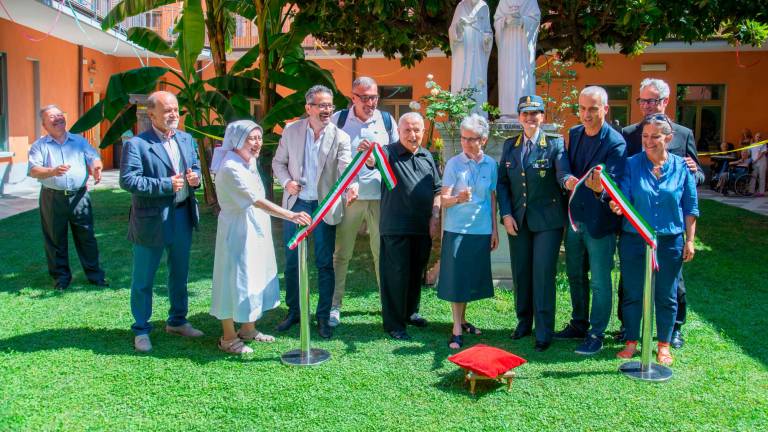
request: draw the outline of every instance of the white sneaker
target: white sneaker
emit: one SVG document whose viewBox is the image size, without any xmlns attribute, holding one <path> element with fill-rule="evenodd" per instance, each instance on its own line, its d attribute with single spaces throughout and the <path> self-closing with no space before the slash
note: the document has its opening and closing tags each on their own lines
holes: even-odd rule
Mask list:
<svg viewBox="0 0 768 432">
<path fill-rule="evenodd" d="M 138 352 L 144 352 L 144 353 L 152 351 L 152 346 L 150 338 L 147 334 L 142 334 L 144 335 L 139 335 L 135 336 L 134 343 L 135 350 Z"/>
<path fill-rule="evenodd" d="M 334 327 L 338 326 L 340 323 L 340 308 L 338 307 L 333 307 L 330 312 L 329 319 L 329 326 Z"/>
</svg>

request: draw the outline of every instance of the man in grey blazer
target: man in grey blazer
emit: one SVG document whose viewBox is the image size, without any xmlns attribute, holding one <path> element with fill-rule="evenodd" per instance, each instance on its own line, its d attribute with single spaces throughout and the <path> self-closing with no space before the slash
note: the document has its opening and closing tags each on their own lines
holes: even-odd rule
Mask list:
<svg viewBox="0 0 768 432">
<path fill-rule="evenodd" d="M 697 185 L 703 185 L 705 178 L 697 153 L 693 132 L 685 126 L 675 123 L 668 119 L 672 126 L 673 137 L 666 147 L 669 153 L 685 158 L 686 164 L 695 178 Z M 651 78 L 646 78 L 641 82 L 637 102 L 644 117 L 660 115 L 666 116 L 665 111 L 669 101 L 670 91 L 669 85 L 663 80 Z M 675 348 L 680 348 L 684 343 L 680 327 L 685 323 L 687 313 L 686 290 L 681 268 L 678 278 L 677 298 L 678 304 L 677 314 L 671 341 L 671 345 Z M 627 144 L 627 158 L 641 152 L 642 152 L 642 121 L 623 128 L 622 132 Z M 622 310 L 620 306 L 617 310 L 619 318 L 623 322 Z M 623 296 L 622 288 L 619 288 L 619 302 L 621 303 Z"/>
<path fill-rule="evenodd" d="M 192 229 L 197 227 L 199 220 L 198 206 L 193 191 L 200 186 L 200 168 L 195 146 L 190 135 L 177 129 L 179 120 L 178 102 L 172 93 L 161 91 L 150 94 L 147 103 L 147 111 L 152 122 L 152 128 L 131 139 L 123 146 L 120 170 L 120 186 L 132 194 L 129 222 L 128 238 L 133 244 L 133 267 L 131 289 L 131 309 L 135 321 L 131 328 L 135 334 L 134 346 L 138 352 L 148 352 L 153 348 L 149 337 L 152 327 L 149 322 L 152 312 L 153 281 L 164 250 L 167 254 L 170 309 L 165 332 L 188 337 L 202 337 L 202 332 L 194 328 L 187 322 L 188 304 L 187 285 Z"/>
<path fill-rule="evenodd" d="M 350 137 L 330 121 L 334 110 L 332 90 L 318 84 L 309 89 L 305 96 L 307 117 L 286 126 L 272 162 L 273 172 L 284 189 L 282 206 L 295 212 L 303 211 L 311 214 L 318 208 L 318 203 L 328 194 L 351 160 Z M 334 205 L 312 233 L 315 251 L 315 263 L 318 272 L 319 298 L 316 313 L 319 335 L 326 339 L 332 336 L 332 328 L 328 323 L 335 283 L 333 264 L 333 254 L 335 247 L 335 229 L 342 219 L 343 205 L 340 201 Z M 277 331 L 286 331 L 294 324 L 299 323 L 298 251 L 289 249 L 287 244 L 296 232 L 297 226 L 287 220 L 284 224 L 284 237 L 286 244 L 286 267 L 285 272 L 286 300 L 289 310 L 287 317 L 277 326 Z"/>
</svg>

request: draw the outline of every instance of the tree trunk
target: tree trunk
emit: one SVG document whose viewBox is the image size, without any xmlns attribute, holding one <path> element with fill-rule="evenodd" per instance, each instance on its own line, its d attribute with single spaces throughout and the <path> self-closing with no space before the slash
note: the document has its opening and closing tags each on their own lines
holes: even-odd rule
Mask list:
<svg viewBox="0 0 768 432">
<path fill-rule="evenodd" d="M 262 118 L 266 115 L 271 108 L 271 102 L 269 88 L 267 84 L 269 81 L 269 70 L 268 63 L 269 59 L 268 50 L 267 29 L 266 23 L 267 19 L 267 0 L 254 0 L 254 4 L 257 12 L 257 18 L 256 16 L 259 48 L 260 93 L 261 113 Z"/>
</svg>

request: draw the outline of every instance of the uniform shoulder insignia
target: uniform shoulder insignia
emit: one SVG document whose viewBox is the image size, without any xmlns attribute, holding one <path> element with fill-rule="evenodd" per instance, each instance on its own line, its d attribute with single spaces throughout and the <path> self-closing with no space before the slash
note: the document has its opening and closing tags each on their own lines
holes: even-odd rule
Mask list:
<svg viewBox="0 0 768 432">
<path fill-rule="evenodd" d="M 563 135 L 562 134 L 547 132 L 545 132 L 545 137 L 550 138 L 558 138 L 562 139 L 563 137 Z"/>
</svg>

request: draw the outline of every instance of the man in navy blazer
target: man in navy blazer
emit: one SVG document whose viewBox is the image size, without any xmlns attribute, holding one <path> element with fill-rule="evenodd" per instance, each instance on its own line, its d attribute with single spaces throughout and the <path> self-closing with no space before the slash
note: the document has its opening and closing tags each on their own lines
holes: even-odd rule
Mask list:
<svg viewBox="0 0 768 432">
<path fill-rule="evenodd" d="M 152 328 L 149 322 L 152 312 L 153 280 L 164 251 L 167 252 L 169 301 L 171 306 L 165 330 L 169 333 L 190 337 L 203 336 L 202 332 L 194 328 L 187 322 L 188 302 L 187 285 L 192 229 L 197 228 L 199 217 L 197 202 L 193 191 L 200 186 L 200 171 L 199 160 L 190 134 L 177 130 L 179 119 L 178 102 L 172 93 L 160 91 L 150 95 L 147 101 L 147 111 L 152 123 L 152 128 L 131 139 L 123 146 L 120 170 L 120 186 L 132 194 L 129 218 L 128 238 L 133 244 L 133 267 L 131 289 L 131 309 L 135 321 L 131 328 L 135 332 L 134 347 L 138 352 L 149 352 L 152 348 L 149 334 Z"/>
<path fill-rule="evenodd" d="M 667 145 L 668 152 L 684 158 L 698 185 L 704 184 L 705 178 L 698 156 L 694 136 L 692 130 L 668 119 L 672 125 L 673 135 L 672 139 Z M 665 115 L 665 111 L 669 101 L 670 87 L 666 82 L 660 79 L 646 78 L 641 82 L 637 102 L 644 116 Z M 685 323 L 687 313 L 686 290 L 681 268 L 678 278 L 677 296 L 678 306 L 676 319 L 670 344 L 676 348 L 682 348 L 684 341 L 681 332 L 681 326 Z M 627 143 L 627 157 L 632 156 L 643 151 L 642 144 L 642 121 L 623 128 L 622 133 Z M 622 300 L 622 284 L 620 284 L 619 301 Z M 623 318 L 619 312 L 619 320 Z"/>
<path fill-rule="evenodd" d="M 561 331 L 554 334 L 555 339 L 584 339 L 583 343 L 574 351 L 578 354 L 589 355 L 599 352 L 602 347 L 604 335 L 610 318 L 612 297 L 611 273 L 616 242 L 616 234 L 620 226 L 620 219 L 610 211 L 605 195 L 591 190 L 598 187 L 591 181 L 577 191 L 571 202 L 571 213 L 578 230 L 574 230 L 569 224 L 566 235 L 566 264 L 573 310 L 571 322 Z M 626 146 L 623 137 L 607 123 L 605 118 L 608 111 L 608 99 L 606 91 L 602 87 L 590 86 L 582 90 L 579 97 L 579 117 L 582 124 L 574 127 L 569 132 L 569 143 L 568 156 L 572 174 L 580 178 L 596 165 L 605 164 L 605 173 L 618 182 L 623 170 Z M 586 285 L 585 253 L 592 273 Z M 590 291 L 593 305 L 590 310 Z"/>
</svg>

